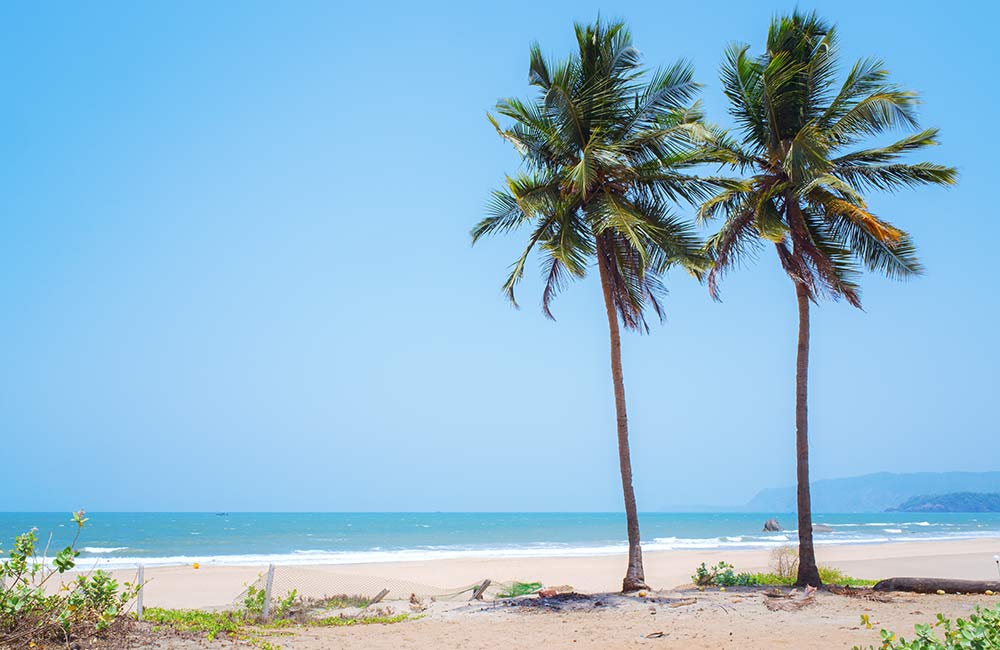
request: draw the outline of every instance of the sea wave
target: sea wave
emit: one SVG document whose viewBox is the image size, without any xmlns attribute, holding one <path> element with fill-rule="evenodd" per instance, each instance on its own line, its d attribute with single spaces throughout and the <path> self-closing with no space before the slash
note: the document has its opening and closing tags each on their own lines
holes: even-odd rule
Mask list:
<svg viewBox="0 0 1000 650">
<path fill-rule="evenodd" d="M 423 545 L 387 544 L 349 550 L 343 549 L 349 538 L 320 537 L 303 535 L 300 540 L 301 547 L 262 552 L 246 553 L 238 546 L 215 544 L 211 550 L 207 548 L 171 554 L 167 545 L 160 545 L 165 551 L 139 551 L 134 546 L 84 546 L 76 568 L 83 570 L 98 568 L 132 570 L 139 564 L 151 567 L 199 564 L 204 566 L 329 565 L 371 563 L 412 562 L 465 558 L 523 558 L 578 557 L 623 554 L 627 552 L 625 540 L 610 540 L 520 543 L 484 543 Z M 990 522 L 989 529 L 959 530 L 925 522 L 896 522 L 879 524 L 865 522 L 849 524 L 826 524 L 834 527 L 832 531 L 815 533 L 815 544 L 822 546 L 896 543 L 904 541 L 945 541 L 1000 536 L 998 522 Z M 642 544 L 645 551 L 708 551 L 767 550 L 795 543 L 797 534 L 793 529 L 774 533 L 760 532 L 701 537 L 669 536 L 650 537 Z"/>
</svg>

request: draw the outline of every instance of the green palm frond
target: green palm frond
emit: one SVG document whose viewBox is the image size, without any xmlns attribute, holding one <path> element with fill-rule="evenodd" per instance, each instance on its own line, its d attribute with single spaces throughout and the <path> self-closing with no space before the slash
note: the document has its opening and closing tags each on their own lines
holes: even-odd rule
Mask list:
<svg viewBox="0 0 1000 650">
<path fill-rule="evenodd" d="M 902 188 L 923 185 L 951 185 L 957 182 L 957 174 L 955 169 L 937 164 L 925 162 L 909 165 L 902 164 L 882 165 L 841 165 L 836 168 L 835 173 L 858 191 L 871 190 L 891 191 Z"/>
<path fill-rule="evenodd" d="M 939 129 L 927 129 L 917 133 L 904 137 L 894 143 L 886 146 L 860 150 L 835 157 L 830 161 L 836 166 L 844 164 L 860 165 L 889 163 L 898 159 L 903 155 L 930 146 L 935 146 L 939 144 L 937 137 Z"/>
</svg>

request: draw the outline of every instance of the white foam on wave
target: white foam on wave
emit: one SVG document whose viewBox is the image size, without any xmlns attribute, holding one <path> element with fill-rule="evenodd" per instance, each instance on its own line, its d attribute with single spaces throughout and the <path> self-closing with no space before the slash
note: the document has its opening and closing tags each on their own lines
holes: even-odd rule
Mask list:
<svg viewBox="0 0 1000 650">
<path fill-rule="evenodd" d="M 116 556 L 130 547 L 85 547 L 81 549 L 86 555 L 77 562 L 77 570 L 106 569 L 131 569 L 140 564 L 151 567 L 199 564 L 203 566 L 261 566 L 269 564 L 288 565 L 331 565 L 369 563 L 419 562 L 443 559 L 472 558 L 513 558 L 578 557 L 625 554 L 628 546 L 622 541 L 594 544 L 544 543 L 489 547 L 485 546 L 432 545 L 403 549 L 385 549 L 376 546 L 362 551 L 336 551 L 313 548 L 296 549 L 289 553 L 275 553 L 200 555 L 166 555 L 154 557 Z M 941 541 L 1000 536 L 999 529 L 947 533 L 943 529 L 939 533 L 910 530 L 909 536 L 902 533 L 907 526 L 933 526 L 928 522 L 901 522 L 892 524 L 826 524 L 832 526 L 854 526 L 853 530 L 840 530 L 835 534 L 817 534 L 816 543 L 823 546 L 891 543 L 904 540 L 923 541 Z M 775 534 L 762 533 L 704 538 L 658 537 L 643 543 L 644 550 L 655 551 L 769 549 L 793 543 L 797 532 L 790 530 Z M 887 526 L 878 531 L 872 529 L 875 525 Z M 324 541 L 310 538 L 309 543 Z"/>
<path fill-rule="evenodd" d="M 430 561 L 442 559 L 473 558 L 569 557 L 580 557 L 626 553 L 628 547 L 624 544 L 596 547 L 522 548 L 500 548 L 468 549 L 456 548 L 447 550 L 429 549 L 409 549 L 390 551 L 331 552 L 318 550 L 280 554 L 251 554 L 208 556 L 172 556 L 150 557 L 90 558 L 78 561 L 77 570 L 132 568 L 140 564 L 149 567 L 187 565 L 197 563 L 202 567 L 215 566 L 260 566 L 269 564 L 286 565 L 326 565 Z M 651 545 L 643 545 L 652 550 Z"/>
</svg>

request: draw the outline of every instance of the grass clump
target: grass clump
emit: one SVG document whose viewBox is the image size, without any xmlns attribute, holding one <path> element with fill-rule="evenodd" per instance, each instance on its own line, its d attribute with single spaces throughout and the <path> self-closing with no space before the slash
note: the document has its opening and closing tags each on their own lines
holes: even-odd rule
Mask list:
<svg viewBox="0 0 1000 650">
<path fill-rule="evenodd" d="M 539 582 L 513 582 L 507 589 L 497 593 L 496 598 L 501 599 L 508 599 L 531 594 L 536 592 L 541 589 L 543 585 Z"/>
<path fill-rule="evenodd" d="M 310 624 L 320 626 L 346 626 L 372 624 L 390 624 L 397 623 L 411 619 L 409 614 L 404 613 L 396 615 L 383 615 L 356 617 L 349 617 L 333 616 L 316 620 Z M 413 617 L 414 620 L 419 617 Z"/>
<path fill-rule="evenodd" d="M 181 631 L 204 633 L 208 640 L 213 640 L 220 634 L 239 636 L 243 628 L 251 622 L 243 612 L 235 611 L 227 611 L 213 612 L 197 610 L 182 610 L 152 607 L 144 609 L 143 620 L 154 625 L 154 631 L 165 625 Z"/>
<path fill-rule="evenodd" d="M 833 584 L 841 586 L 862 587 L 871 587 L 877 582 L 876 580 L 860 579 L 849 576 L 838 569 L 830 567 L 819 567 L 821 581 L 825 584 Z M 746 574 L 752 582 L 750 584 L 765 586 L 789 586 L 795 583 L 796 577 L 783 576 L 774 572 Z"/>
<path fill-rule="evenodd" d="M 890 630 L 880 629 L 881 644 L 877 646 L 871 645 L 866 649 L 855 645 L 852 650 L 986 650 L 1000 647 L 1000 605 L 991 608 L 978 607 L 968 619 L 958 618 L 953 621 L 942 614 L 937 614 L 937 621 L 929 624 L 919 624 L 915 626 L 915 637 L 908 641 Z M 861 615 L 861 624 L 869 629 L 873 626 L 866 615 Z"/>
<path fill-rule="evenodd" d="M 294 590 L 275 603 L 271 619 L 265 622 L 261 619 L 263 607 L 263 590 L 250 586 L 240 609 L 215 611 L 168 609 L 152 607 L 144 610 L 144 621 L 152 624 L 155 632 L 166 626 L 178 631 L 203 635 L 210 641 L 222 637 L 247 642 L 264 650 L 280 650 L 280 646 L 274 645 L 263 638 L 264 633 L 273 634 L 275 630 L 296 626 L 347 626 L 371 624 L 389 624 L 401 622 L 411 618 L 409 614 L 395 614 L 388 608 L 352 615 L 342 614 L 327 616 L 317 614 L 333 610 L 351 608 L 365 608 L 370 602 L 370 598 L 343 594 L 314 599 L 303 600 Z"/>
<path fill-rule="evenodd" d="M 310 602 L 317 607 L 328 609 L 341 609 L 355 607 L 362 608 L 366 607 L 370 604 L 371 600 L 366 597 L 358 595 L 338 594 L 323 597 Z"/>
</svg>

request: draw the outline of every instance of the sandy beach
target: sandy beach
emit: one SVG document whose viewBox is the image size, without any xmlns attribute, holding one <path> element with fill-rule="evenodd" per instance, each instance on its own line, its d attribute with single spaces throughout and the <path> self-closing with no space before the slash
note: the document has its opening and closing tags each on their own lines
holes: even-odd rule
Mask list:
<svg viewBox="0 0 1000 650">
<path fill-rule="evenodd" d="M 1000 596 L 890 594 L 885 603 L 818 592 L 812 605 L 795 611 L 772 611 L 764 589 L 695 590 L 689 580 L 696 564 L 726 560 L 741 570 L 766 570 L 770 555 L 768 551 L 693 551 L 649 552 L 646 557 L 647 580 L 656 591 L 644 598 L 607 596 L 600 606 L 534 608 L 505 606 L 496 601 L 469 602 L 465 596 L 442 602 L 422 599 L 427 606 L 417 619 L 394 624 L 328 628 L 294 628 L 268 632 L 268 640 L 288 650 L 319 650 L 327 648 L 482 648 L 508 648 L 512 644 L 556 648 L 771 648 L 826 649 L 878 644 L 878 629 L 882 627 L 910 635 L 914 624 L 933 621 L 938 611 L 950 616 L 966 616 L 978 605 L 1000 604 Z M 428 562 L 276 567 L 275 594 L 290 588 L 317 595 L 386 585 L 397 588 L 383 603 L 389 612 L 413 613 L 406 588 L 457 589 L 488 577 L 496 581 L 537 580 L 549 585 L 572 585 L 578 593 L 612 593 L 618 588 L 624 559 L 618 555 L 601 557 L 461 559 Z M 820 564 L 836 567 L 856 577 L 931 576 L 986 580 L 997 579 L 994 555 L 1000 551 L 1000 539 L 820 547 Z M 167 567 L 146 570 L 146 605 L 179 608 L 225 607 L 266 569 L 262 567 Z M 157 646 L 181 649 L 202 647 L 202 641 L 174 637 Z M 868 615 L 874 626 L 870 629 L 859 623 L 862 614 Z M 117 577 L 130 580 L 135 574 L 120 570 Z"/>
</svg>

